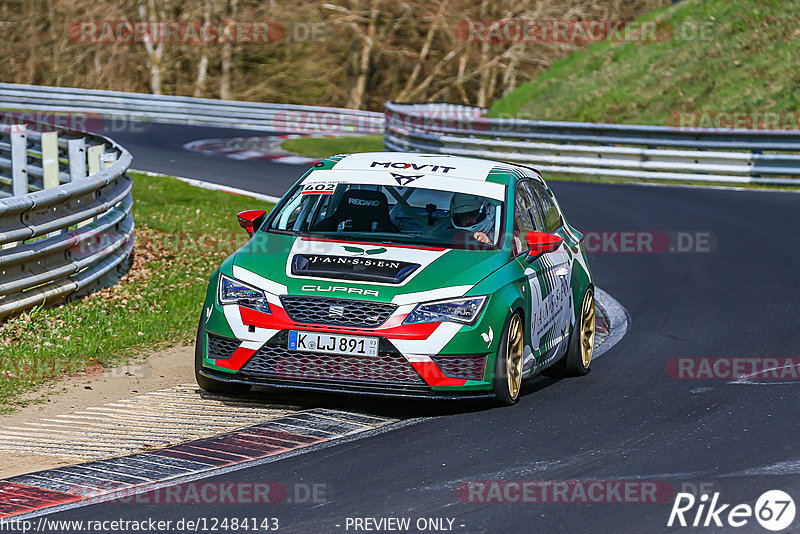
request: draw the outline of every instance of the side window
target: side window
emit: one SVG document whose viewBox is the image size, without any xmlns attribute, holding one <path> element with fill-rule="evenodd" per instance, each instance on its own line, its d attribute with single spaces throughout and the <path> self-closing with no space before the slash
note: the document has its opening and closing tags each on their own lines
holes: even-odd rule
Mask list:
<svg viewBox="0 0 800 534">
<path fill-rule="evenodd" d="M 539 216 L 537 202 L 535 194 L 531 187 L 530 183 L 526 181 L 520 181 L 517 186 L 515 195 L 514 226 L 513 233 L 515 252 L 518 253 L 526 252 L 528 248 L 526 238 L 527 233 L 531 231 L 541 231 L 542 226 Z"/>
<path fill-rule="evenodd" d="M 543 221 L 544 232 L 554 234 L 562 225 L 562 219 L 558 209 L 546 189 L 541 184 L 534 182 L 533 187 L 538 198 Z"/>
</svg>

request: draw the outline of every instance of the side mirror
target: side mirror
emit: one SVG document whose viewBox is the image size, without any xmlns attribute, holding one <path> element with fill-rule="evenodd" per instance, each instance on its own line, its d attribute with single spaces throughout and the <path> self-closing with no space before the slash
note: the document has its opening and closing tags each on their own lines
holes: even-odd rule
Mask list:
<svg viewBox="0 0 800 534">
<path fill-rule="evenodd" d="M 238 213 L 237 216 L 239 223 L 248 233 L 251 238 L 257 230 L 263 223 L 266 217 L 267 213 L 265 210 L 249 210 Z"/>
<path fill-rule="evenodd" d="M 540 255 L 547 253 L 552 252 L 558 249 L 564 241 L 560 236 L 546 233 L 532 231 L 527 233 L 526 239 L 529 249 L 528 253 L 526 257 L 526 261 L 531 262 L 535 261 Z"/>
</svg>

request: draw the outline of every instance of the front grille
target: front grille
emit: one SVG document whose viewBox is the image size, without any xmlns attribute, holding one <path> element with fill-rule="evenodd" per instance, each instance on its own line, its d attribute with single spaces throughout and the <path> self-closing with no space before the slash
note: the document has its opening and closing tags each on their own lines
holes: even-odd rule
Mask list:
<svg viewBox="0 0 800 534">
<path fill-rule="evenodd" d="M 323 354 L 291 351 L 281 346 L 263 346 L 242 368 L 240 373 L 267 378 L 317 381 L 321 380 L 373 384 L 388 383 L 393 384 L 426 385 L 419 375 L 401 354 L 394 352 L 380 352 L 378 356 L 362 356 Z"/>
<path fill-rule="evenodd" d="M 293 321 L 302 323 L 323 324 L 364 328 L 375 328 L 381 326 L 396 309 L 396 305 L 376 302 L 342 299 L 294 296 L 281 296 L 281 301 L 286 312 Z"/>
<path fill-rule="evenodd" d="M 208 341 L 208 358 L 215 359 L 227 359 L 231 357 L 240 344 L 239 340 L 218 336 L 213 334 L 207 333 Z"/>
<path fill-rule="evenodd" d="M 486 358 L 485 356 L 475 355 L 467 356 L 436 356 L 432 358 L 444 375 L 453 378 L 459 378 L 475 380 L 483 380 Z"/>
</svg>

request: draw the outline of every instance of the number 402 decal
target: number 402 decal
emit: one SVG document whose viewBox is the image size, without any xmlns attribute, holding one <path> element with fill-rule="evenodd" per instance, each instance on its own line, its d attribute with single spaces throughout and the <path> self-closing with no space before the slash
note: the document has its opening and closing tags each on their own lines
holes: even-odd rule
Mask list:
<svg viewBox="0 0 800 534">
<path fill-rule="evenodd" d="M 302 194 L 332 194 L 335 190 L 337 184 L 333 183 L 311 183 L 303 186 L 302 190 Z"/>
</svg>

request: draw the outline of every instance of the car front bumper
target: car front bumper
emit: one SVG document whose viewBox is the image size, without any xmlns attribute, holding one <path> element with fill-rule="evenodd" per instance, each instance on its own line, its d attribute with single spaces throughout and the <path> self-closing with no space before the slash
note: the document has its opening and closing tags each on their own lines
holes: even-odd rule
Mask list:
<svg viewBox="0 0 800 534">
<path fill-rule="evenodd" d="M 328 393 L 394 398 L 454 400 L 489 399 L 496 397 L 492 391 L 470 390 L 435 390 L 426 386 L 411 386 L 394 384 L 390 382 L 376 383 L 358 383 L 330 380 L 296 380 L 261 377 L 239 373 L 232 375 L 203 368 L 199 371 L 203 376 L 220 382 L 270 388 L 288 391 Z"/>
</svg>

